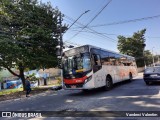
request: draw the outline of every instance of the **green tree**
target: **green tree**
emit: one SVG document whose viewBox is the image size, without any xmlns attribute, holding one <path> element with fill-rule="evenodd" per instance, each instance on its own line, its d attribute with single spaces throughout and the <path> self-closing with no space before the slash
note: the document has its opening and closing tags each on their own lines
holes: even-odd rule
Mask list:
<svg viewBox="0 0 160 120">
<path fill-rule="evenodd" d="M 152 60 L 152 54 L 149 50 L 145 50 L 144 53 L 144 57 L 145 63 L 147 66 L 152 64 L 153 60 L 152 62 L 153 58 Z"/>
<path fill-rule="evenodd" d="M 120 52 L 120 53 L 129 55 L 135 57 L 137 62 L 137 66 L 142 67 L 140 66 L 144 66 L 144 62 L 143 53 L 145 45 L 145 39 L 144 35 L 146 31 L 146 29 L 141 30 L 139 31 L 134 33 L 132 37 L 130 37 L 118 36 L 118 49 Z"/>
<path fill-rule="evenodd" d="M 58 41 L 60 37 L 60 12 L 56 9 L 52 8 L 52 7 L 49 3 L 47 4 L 38 3 L 37 0 L 1 0 L 0 3 L 0 66 L 4 68 L 6 68 L 14 75 L 19 77 L 22 81 L 24 90 L 25 90 L 25 78 L 24 73 L 25 69 L 31 69 L 55 67 L 57 65 L 56 48 Z M 64 33 L 67 27 L 63 24 L 61 32 Z M 10 69 L 13 68 L 17 68 L 19 71 L 19 73 L 16 73 Z"/>
</svg>

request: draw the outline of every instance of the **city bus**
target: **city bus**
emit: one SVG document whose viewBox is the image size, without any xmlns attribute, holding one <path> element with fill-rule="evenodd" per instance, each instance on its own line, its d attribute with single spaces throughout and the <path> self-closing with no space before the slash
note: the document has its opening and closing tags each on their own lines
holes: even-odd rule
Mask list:
<svg viewBox="0 0 160 120">
<path fill-rule="evenodd" d="M 101 87 L 105 90 L 110 90 L 112 87 L 114 83 L 120 82 L 126 80 L 130 80 L 137 75 L 137 68 L 135 60 L 135 58 L 130 56 L 107 50 L 97 47 L 90 45 L 84 45 L 82 46 L 73 48 L 64 52 L 63 55 L 62 63 L 63 69 L 63 88 L 67 90 L 76 89 L 87 90 Z"/>
</svg>

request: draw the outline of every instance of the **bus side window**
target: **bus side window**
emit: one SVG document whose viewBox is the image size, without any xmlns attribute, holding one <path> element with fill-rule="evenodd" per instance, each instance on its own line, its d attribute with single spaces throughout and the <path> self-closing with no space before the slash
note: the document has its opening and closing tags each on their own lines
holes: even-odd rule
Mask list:
<svg viewBox="0 0 160 120">
<path fill-rule="evenodd" d="M 102 68 L 101 62 L 100 55 L 94 54 L 92 55 L 93 61 L 93 72 L 96 72 Z"/>
<path fill-rule="evenodd" d="M 94 65 L 102 66 L 101 65 L 100 55 L 93 54 L 93 57 Z"/>
</svg>

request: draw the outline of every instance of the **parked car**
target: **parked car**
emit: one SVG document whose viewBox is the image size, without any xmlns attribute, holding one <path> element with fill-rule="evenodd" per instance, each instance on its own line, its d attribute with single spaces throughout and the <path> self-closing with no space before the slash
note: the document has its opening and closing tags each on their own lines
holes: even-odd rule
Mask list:
<svg viewBox="0 0 160 120">
<path fill-rule="evenodd" d="M 160 63 L 156 63 L 155 66 L 160 66 Z"/>
<path fill-rule="evenodd" d="M 153 81 L 154 82 L 160 81 L 160 66 L 155 66 L 153 67 L 147 67 L 144 72 L 143 78 L 146 84 L 146 85 L 150 85 Z"/>
</svg>

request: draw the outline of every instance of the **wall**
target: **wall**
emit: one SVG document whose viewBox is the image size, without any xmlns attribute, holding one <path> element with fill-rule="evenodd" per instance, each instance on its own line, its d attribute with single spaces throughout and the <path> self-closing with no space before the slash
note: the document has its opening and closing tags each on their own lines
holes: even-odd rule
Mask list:
<svg viewBox="0 0 160 120">
<path fill-rule="evenodd" d="M 143 72 L 145 67 L 139 67 L 138 69 L 137 67 L 138 73 L 140 72 Z"/>
</svg>

